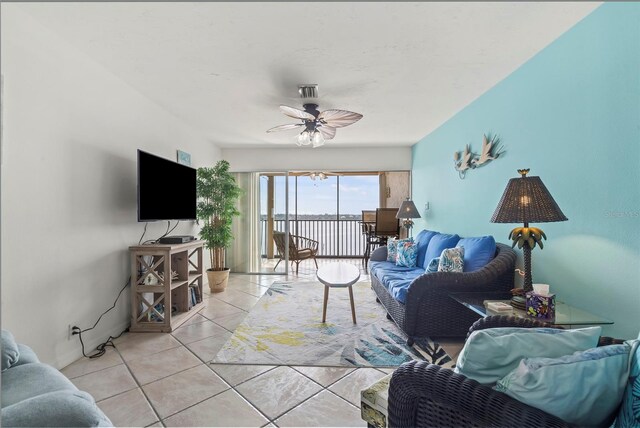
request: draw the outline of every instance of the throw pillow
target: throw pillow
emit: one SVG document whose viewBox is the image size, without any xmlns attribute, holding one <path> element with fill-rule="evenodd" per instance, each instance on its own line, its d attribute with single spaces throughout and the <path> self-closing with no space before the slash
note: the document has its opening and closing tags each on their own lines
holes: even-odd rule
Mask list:
<svg viewBox="0 0 640 428">
<path fill-rule="evenodd" d="M 427 266 L 426 271 L 428 273 L 433 273 L 438 271 L 438 267 L 440 259 L 440 257 L 435 257 L 437 258 L 432 259 Z"/>
<path fill-rule="evenodd" d="M 411 241 L 406 241 L 399 244 L 396 264 L 397 266 L 412 267 L 416 267 L 417 255 L 417 245 Z"/>
<path fill-rule="evenodd" d="M 427 248 L 429 243 L 434 236 L 438 234 L 437 232 L 426 230 L 422 230 L 414 239 L 414 241 L 417 245 L 417 253 L 418 253 L 416 265 L 419 267 L 426 267 L 425 263 L 429 263 L 430 260 L 425 260 Z"/>
<path fill-rule="evenodd" d="M 495 239 L 491 236 L 482 236 L 484 237 L 461 238 L 456 246 L 459 247 L 464 247 L 465 251 L 464 256 L 464 272 L 472 272 L 480 269 L 490 262 L 495 257 L 496 245 Z"/>
<path fill-rule="evenodd" d="M 598 347 L 558 358 L 526 358 L 521 361 L 518 367 L 498 382 L 495 389 L 519 401 L 542 410 L 577 426 L 602 426 L 620 403 L 629 374 L 629 361 L 632 348 L 629 344 Z"/>
<path fill-rule="evenodd" d="M 396 264 L 399 245 L 404 242 L 413 242 L 413 238 L 408 238 L 404 239 L 389 239 L 387 243 L 387 261 L 392 262 Z"/>
<path fill-rule="evenodd" d="M 452 248 L 443 250 L 440 257 L 437 272 L 463 272 L 464 262 L 464 255 L 465 249 L 462 247 Z"/>
<path fill-rule="evenodd" d="M 547 357 L 554 358 L 593 348 L 597 345 L 601 331 L 601 327 L 593 327 L 571 330 L 566 330 L 546 328 L 520 328 L 506 327 L 474 331 L 468 338 L 459 355 L 454 372 L 460 373 L 483 384 L 493 384 L 505 376 L 517 367 L 522 359 L 528 357 Z"/>
<path fill-rule="evenodd" d="M 4 371 L 8 369 L 18 361 L 20 355 L 17 343 L 15 341 L 14 337 L 11 332 L 3 329 L 0 333 L 1 341 L 1 351 L 2 353 L 1 370 Z"/>
<path fill-rule="evenodd" d="M 397 257 L 397 248 L 398 242 L 394 239 L 389 239 L 387 243 L 387 259 L 385 259 L 389 262 L 394 262 L 395 264 Z"/>
<path fill-rule="evenodd" d="M 640 346 L 637 346 L 635 352 L 632 353 L 632 358 L 629 376 L 623 397 L 621 407 L 613 427 L 618 428 L 640 426 Z M 640 334 L 638 338 L 640 341 Z"/>
<path fill-rule="evenodd" d="M 425 264 L 431 261 L 434 257 L 439 257 L 444 249 L 451 248 L 455 247 L 460 238 L 457 234 L 453 235 L 443 234 L 438 233 L 432 237 L 428 244 L 427 249 L 425 255 Z M 423 265 L 425 269 L 427 268 Z"/>
</svg>

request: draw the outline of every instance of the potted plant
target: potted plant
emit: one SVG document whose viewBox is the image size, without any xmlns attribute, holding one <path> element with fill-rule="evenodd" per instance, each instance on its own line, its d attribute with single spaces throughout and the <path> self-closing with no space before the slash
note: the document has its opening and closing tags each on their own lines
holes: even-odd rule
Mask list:
<svg viewBox="0 0 640 428">
<path fill-rule="evenodd" d="M 214 167 L 206 167 L 197 169 L 197 176 L 196 187 L 198 200 L 197 209 L 197 218 L 204 222 L 200 231 L 200 236 L 205 242 L 205 247 L 209 249 L 211 266 L 207 271 L 209 285 L 211 292 L 220 292 L 226 288 L 229 275 L 229 268 L 225 267 L 225 249 L 229 247 L 233 239 L 232 228 L 232 218 L 240 214 L 235 205 L 242 192 L 241 188 L 237 186 L 235 179 L 229 171 L 230 164 L 224 160 L 219 160 Z"/>
</svg>

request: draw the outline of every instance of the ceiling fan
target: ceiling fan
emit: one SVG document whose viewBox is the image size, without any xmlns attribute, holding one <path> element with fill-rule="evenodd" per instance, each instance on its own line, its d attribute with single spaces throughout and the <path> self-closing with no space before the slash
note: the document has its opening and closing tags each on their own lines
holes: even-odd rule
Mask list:
<svg viewBox="0 0 640 428">
<path fill-rule="evenodd" d="M 306 176 L 310 177 L 310 179 L 314 181 L 317 180 L 324 180 L 329 178 L 329 176 L 336 176 L 340 174 L 324 171 L 312 171 L 310 172 L 306 172 L 298 174 L 301 176 Z"/>
<path fill-rule="evenodd" d="M 331 109 L 320 112 L 318 109 L 318 104 L 312 103 L 307 103 L 303 105 L 304 110 L 282 105 L 281 104 L 280 109 L 285 115 L 302 121 L 301 123 L 282 125 L 267 130 L 268 133 L 273 132 L 300 128 L 303 127 L 302 131 L 298 136 L 296 142 L 297 146 L 307 145 L 311 144 L 315 148 L 323 145 L 326 140 L 334 139 L 336 133 L 336 129 L 350 125 L 364 117 L 360 114 L 344 110 Z M 317 98 L 317 85 L 301 85 L 298 90 L 303 98 L 311 98 L 307 94 L 311 93 Z"/>
</svg>

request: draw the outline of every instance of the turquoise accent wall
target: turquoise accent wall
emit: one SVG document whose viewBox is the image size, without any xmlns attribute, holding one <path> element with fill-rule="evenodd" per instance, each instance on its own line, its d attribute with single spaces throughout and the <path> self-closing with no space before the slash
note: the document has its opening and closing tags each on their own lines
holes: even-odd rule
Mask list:
<svg viewBox="0 0 640 428">
<path fill-rule="evenodd" d="M 569 220 L 565 222 L 532 224 L 543 229 L 548 237 L 543 250 L 537 248 L 532 251 L 533 283 L 548 283 L 558 299 L 615 321 L 613 326 L 604 328 L 605 334 L 623 338 L 636 338 L 640 327 L 640 3 L 607 3 L 598 8 L 513 73 L 413 146 L 413 197 L 424 218 L 416 222 L 415 233 L 423 228 L 469 236 L 492 234 L 498 242 L 509 243 L 508 233 L 517 224 L 492 224 L 490 220 L 509 179 L 517 176 L 517 168 L 531 168 L 530 175 L 539 176 Z M 473 152 L 480 152 L 483 133 L 495 132 L 502 138 L 506 152 L 503 157 L 468 173 L 463 181 L 454 169 L 453 153 L 470 144 Z M 523 257 L 518 249 L 520 268 Z"/>
</svg>

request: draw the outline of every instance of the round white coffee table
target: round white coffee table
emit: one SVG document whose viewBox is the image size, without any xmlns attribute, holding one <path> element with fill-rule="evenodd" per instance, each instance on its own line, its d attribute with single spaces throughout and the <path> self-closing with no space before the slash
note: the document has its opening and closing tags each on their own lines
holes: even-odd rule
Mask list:
<svg viewBox="0 0 640 428">
<path fill-rule="evenodd" d="M 317 271 L 317 278 L 325 286 L 324 297 L 322 322 L 326 322 L 326 313 L 329 291 L 330 287 L 342 288 L 347 287 L 349 292 L 352 316 L 353 323 L 356 324 L 356 317 L 353 296 L 352 285 L 357 282 L 360 277 L 360 271 L 355 265 L 342 262 L 337 262 L 321 266 Z"/>
</svg>

